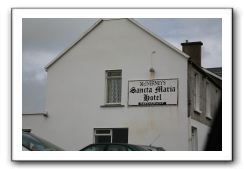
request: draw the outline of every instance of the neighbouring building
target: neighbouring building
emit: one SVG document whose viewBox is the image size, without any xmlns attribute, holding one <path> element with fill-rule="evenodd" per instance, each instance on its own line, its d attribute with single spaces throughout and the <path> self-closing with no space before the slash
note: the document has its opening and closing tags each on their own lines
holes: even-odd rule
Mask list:
<svg viewBox="0 0 244 169">
<path fill-rule="evenodd" d="M 151 32 L 132 19 L 99 19 L 91 28 L 84 33 L 82 37 L 54 59 L 45 67 L 48 76 L 47 83 L 46 113 L 40 114 L 23 114 L 23 129 L 30 129 L 36 134 L 50 141 L 67 150 L 78 150 L 91 143 L 108 142 L 118 142 L 158 146 L 170 151 L 204 150 L 205 142 L 221 96 L 221 77 L 201 67 L 201 50 L 202 42 L 188 42 L 182 43 L 183 52 Z"/>
</svg>

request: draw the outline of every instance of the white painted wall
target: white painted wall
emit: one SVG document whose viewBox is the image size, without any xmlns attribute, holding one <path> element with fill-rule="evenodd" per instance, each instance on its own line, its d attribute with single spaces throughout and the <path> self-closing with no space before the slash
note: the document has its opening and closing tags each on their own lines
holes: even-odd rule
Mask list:
<svg viewBox="0 0 244 169">
<path fill-rule="evenodd" d="M 23 128 L 27 126 L 33 126 L 35 132 L 41 136 L 68 150 L 78 150 L 87 145 L 93 142 L 93 128 L 129 128 L 129 143 L 138 144 L 150 144 L 156 137 L 161 136 L 154 143 L 155 146 L 161 146 L 168 150 L 188 150 L 188 133 L 187 102 L 187 59 L 142 30 L 126 19 L 116 20 L 104 21 L 53 65 L 48 69 L 47 104 L 46 112 L 48 111 L 49 116 L 46 120 L 45 117 L 24 117 L 23 124 Z M 155 79 L 165 79 L 178 78 L 179 85 L 178 106 L 172 105 L 146 107 L 131 107 L 127 106 L 128 94 L 128 80 L 150 80 L 149 68 L 151 67 L 150 60 L 150 56 L 153 51 L 157 51 L 152 56 L 152 65 L 155 70 Z M 99 107 L 105 103 L 105 70 L 111 70 L 114 69 L 122 69 L 122 103 L 124 107 L 105 108 Z"/>
</svg>

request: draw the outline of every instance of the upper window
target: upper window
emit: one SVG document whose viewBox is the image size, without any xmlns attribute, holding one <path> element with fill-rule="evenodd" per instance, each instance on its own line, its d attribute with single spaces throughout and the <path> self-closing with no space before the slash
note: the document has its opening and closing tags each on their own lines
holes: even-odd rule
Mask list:
<svg viewBox="0 0 244 169">
<path fill-rule="evenodd" d="M 211 96 L 211 90 L 209 82 L 206 82 L 206 117 L 211 118 L 212 118 L 211 113 L 211 101 L 212 103 Z"/>
<path fill-rule="evenodd" d="M 122 70 L 110 70 L 106 71 L 106 89 L 107 87 L 106 96 L 106 103 L 121 103 L 121 91 L 122 75 Z"/>
<path fill-rule="evenodd" d="M 194 83 L 195 87 L 194 102 L 194 107 L 196 111 L 200 112 L 200 88 L 201 90 L 200 85 L 200 78 L 199 74 L 196 73 L 195 76 L 195 85 Z"/>
</svg>

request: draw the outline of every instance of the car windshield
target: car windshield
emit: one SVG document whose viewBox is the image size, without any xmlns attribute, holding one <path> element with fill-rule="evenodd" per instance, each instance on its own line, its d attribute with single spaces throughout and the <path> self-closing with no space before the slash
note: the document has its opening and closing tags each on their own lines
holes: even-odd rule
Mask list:
<svg viewBox="0 0 244 169">
<path fill-rule="evenodd" d="M 26 148 L 31 151 L 61 151 L 64 150 L 59 147 L 45 140 L 30 133 L 27 133 L 23 132 L 22 137 L 22 145 Z"/>
</svg>

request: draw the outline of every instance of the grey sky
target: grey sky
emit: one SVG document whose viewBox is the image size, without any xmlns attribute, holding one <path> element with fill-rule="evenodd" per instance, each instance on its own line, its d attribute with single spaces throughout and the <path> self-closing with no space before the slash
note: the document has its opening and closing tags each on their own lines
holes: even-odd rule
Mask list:
<svg viewBox="0 0 244 169">
<path fill-rule="evenodd" d="M 44 112 L 45 110 L 46 84 L 46 74 L 44 67 L 55 57 L 72 43 L 80 37 L 82 33 L 88 29 L 97 19 L 53 19 L 23 19 L 22 41 L 23 49 L 23 71 L 22 69 L 23 77 L 23 112 L 27 113 Z M 182 49 L 180 44 L 186 40 L 191 41 L 203 41 L 202 64 L 203 67 L 222 67 L 222 23 L 221 19 L 135 19 L 147 28 L 179 49 Z"/>
</svg>

